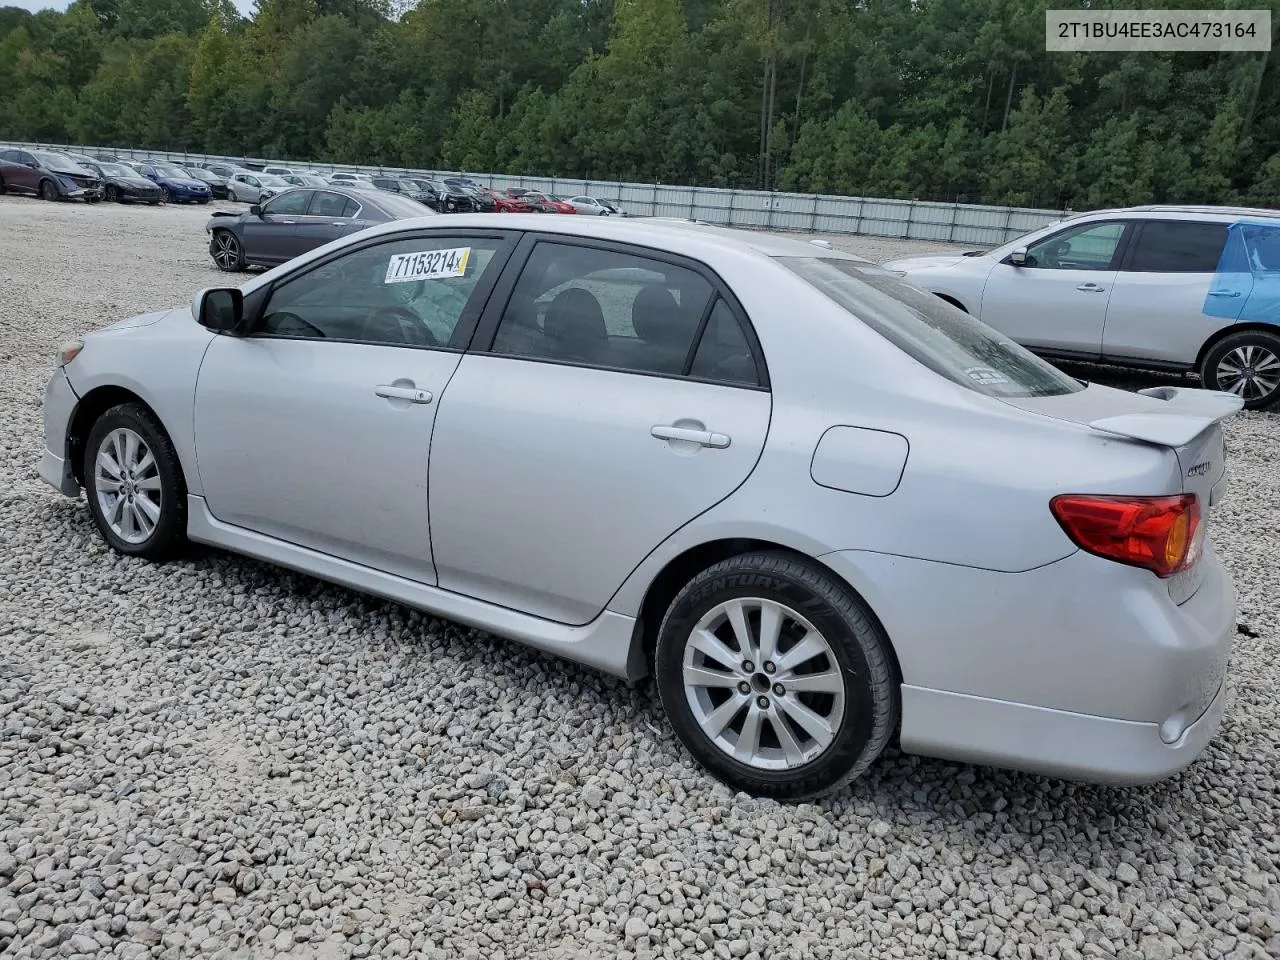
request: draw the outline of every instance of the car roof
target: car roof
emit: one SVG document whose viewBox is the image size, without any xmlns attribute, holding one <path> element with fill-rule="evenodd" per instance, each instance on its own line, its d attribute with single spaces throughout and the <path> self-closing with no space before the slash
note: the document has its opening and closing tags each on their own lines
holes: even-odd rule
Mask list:
<svg viewBox="0 0 1280 960">
<path fill-rule="evenodd" d="M 714 258 L 716 251 L 728 249 L 774 257 L 801 257 L 849 260 L 866 263 L 866 259 L 801 240 L 767 233 L 671 219 L 636 217 L 621 218 L 577 217 L 550 218 L 544 215 L 515 213 L 503 216 L 500 227 L 539 233 L 552 233 L 629 243 L 663 249 L 673 246 L 690 255 L 701 258 Z M 447 221 L 449 227 L 494 227 L 493 214 L 450 214 Z M 415 220 L 400 220 L 388 228 L 372 228 L 366 235 L 375 232 L 393 232 L 417 225 Z M 422 226 L 441 227 L 440 220 L 423 218 Z"/>
<path fill-rule="evenodd" d="M 1280 210 L 1263 208 L 1205 205 L 1157 205 L 1153 204 L 1120 208 L 1110 208 L 1084 212 L 1073 215 L 1070 219 L 1086 216 L 1104 216 L 1113 217 L 1137 214 L 1156 215 L 1158 219 L 1166 217 L 1174 219 L 1181 215 L 1207 216 L 1227 220 L 1239 219 L 1245 217 L 1280 218 Z"/>
</svg>

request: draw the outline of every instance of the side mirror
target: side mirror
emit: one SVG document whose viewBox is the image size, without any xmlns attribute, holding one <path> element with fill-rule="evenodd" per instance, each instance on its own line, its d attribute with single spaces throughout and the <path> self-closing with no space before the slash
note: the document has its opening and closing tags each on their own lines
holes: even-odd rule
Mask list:
<svg viewBox="0 0 1280 960">
<path fill-rule="evenodd" d="M 255 203 L 250 205 L 248 209 L 249 213 L 256 216 L 261 216 L 261 208 L 260 204 Z"/>
<path fill-rule="evenodd" d="M 1010 263 L 1016 266 L 1026 266 L 1028 255 L 1026 247 L 1020 247 L 1013 250 L 1009 256 Z"/>
<path fill-rule="evenodd" d="M 239 330 L 243 321 L 243 296 L 239 288 L 208 288 L 198 293 L 193 304 L 193 315 L 200 324 L 211 331 L 219 333 L 234 333 Z"/>
</svg>

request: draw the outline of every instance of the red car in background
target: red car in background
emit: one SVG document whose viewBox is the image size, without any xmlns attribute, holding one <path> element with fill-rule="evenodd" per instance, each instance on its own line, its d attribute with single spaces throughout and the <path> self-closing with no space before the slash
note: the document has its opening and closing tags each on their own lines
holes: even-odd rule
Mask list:
<svg viewBox="0 0 1280 960">
<path fill-rule="evenodd" d="M 572 204 L 561 198 L 545 193 L 531 191 L 523 194 L 520 199 L 537 211 L 546 213 L 577 214 L 576 208 Z"/>
<path fill-rule="evenodd" d="M 511 212 L 532 212 L 534 208 L 519 197 L 491 188 L 481 188 L 484 192 L 493 197 L 496 203 L 496 212 L 500 213 Z"/>
</svg>

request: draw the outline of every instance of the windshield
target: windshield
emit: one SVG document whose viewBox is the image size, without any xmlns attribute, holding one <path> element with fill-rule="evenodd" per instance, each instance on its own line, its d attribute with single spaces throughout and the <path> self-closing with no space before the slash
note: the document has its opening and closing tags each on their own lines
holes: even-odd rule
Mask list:
<svg viewBox="0 0 1280 960">
<path fill-rule="evenodd" d="M 217 177 L 209 171 L 199 168 L 185 168 L 185 172 L 190 176 L 198 180 L 209 181 Z"/>
<path fill-rule="evenodd" d="M 80 172 L 82 168 L 69 157 L 61 154 L 41 151 L 32 154 L 41 165 L 50 169 L 71 172 Z"/>
<path fill-rule="evenodd" d="M 988 395 L 1000 397 L 1034 397 L 1059 395 L 1083 389 L 1080 383 L 958 308 L 903 281 L 891 273 L 873 264 L 837 259 L 794 257 L 779 257 L 779 262 L 917 361 L 950 380 Z"/>
<path fill-rule="evenodd" d="M 176 166 L 165 164 L 157 164 L 153 166 L 158 176 L 173 179 L 191 179 L 190 175 Z"/>
<path fill-rule="evenodd" d="M 298 178 L 302 185 L 313 186 L 323 186 L 327 185 L 326 181 L 319 177 L 308 175 L 300 175 Z"/>
<path fill-rule="evenodd" d="M 408 218 L 426 216 L 434 213 L 427 206 L 411 198 L 392 193 L 378 194 L 377 205 L 397 218 Z"/>
<path fill-rule="evenodd" d="M 272 174 L 267 174 L 258 174 L 257 178 L 263 186 L 286 188 L 292 185 L 280 177 Z"/>
<path fill-rule="evenodd" d="M 402 179 L 397 182 L 401 190 L 413 193 L 419 192 L 420 188 L 412 180 Z"/>
<path fill-rule="evenodd" d="M 135 170 L 118 163 L 111 163 L 104 162 L 97 164 L 104 176 L 131 179 L 138 179 L 139 175 Z"/>
</svg>

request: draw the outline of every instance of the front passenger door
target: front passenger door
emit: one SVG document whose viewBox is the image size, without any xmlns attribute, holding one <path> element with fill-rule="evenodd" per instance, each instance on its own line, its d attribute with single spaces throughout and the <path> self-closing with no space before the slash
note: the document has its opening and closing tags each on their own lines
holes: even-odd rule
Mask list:
<svg viewBox="0 0 1280 960">
<path fill-rule="evenodd" d="M 246 252 L 252 261 L 258 263 L 282 263 L 303 252 L 298 235 L 298 218 L 304 214 L 311 200 L 312 190 L 294 189 L 274 198 L 262 206 L 259 215 L 247 214 L 242 227 Z"/>
<path fill-rule="evenodd" d="M 1015 266 L 1006 259 L 995 266 L 988 276 L 981 303 L 980 319 L 1028 348 L 1069 355 L 1095 358 L 1101 356 L 1107 308 L 1118 270 L 1118 260 L 1129 225 L 1126 221 L 1109 220 L 1066 227 L 1028 246 L 1025 266 Z"/>
<path fill-rule="evenodd" d="M 500 270 L 510 244 L 503 234 L 422 233 L 380 238 L 303 268 L 273 285 L 251 336 L 217 335 L 209 344 L 197 378 L 194 426 L 200 476 L 209 511 L 219 521 L 390 574 L 433 585 L 436 580 L 429 538 L 427 488 L 428 451 L 440 397 L 454 372 L 495 273 Z"/>
</svg>

